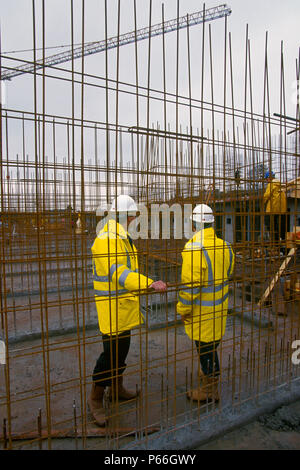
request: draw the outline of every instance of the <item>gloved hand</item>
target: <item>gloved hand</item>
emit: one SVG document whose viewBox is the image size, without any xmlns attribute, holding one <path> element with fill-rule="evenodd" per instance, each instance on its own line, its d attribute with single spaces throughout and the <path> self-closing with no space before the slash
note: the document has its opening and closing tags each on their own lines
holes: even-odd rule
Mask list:
<svg viewBox="0 0 300 470">
<path fill-rule="evenodd" d="M 160 280 L 158 281 L 156 281 L 151 284 L 150 287 L 151 288 L 158 292 L 163 292 L 167 291 L 167 284 L 164 282 Z"/>
</svg>

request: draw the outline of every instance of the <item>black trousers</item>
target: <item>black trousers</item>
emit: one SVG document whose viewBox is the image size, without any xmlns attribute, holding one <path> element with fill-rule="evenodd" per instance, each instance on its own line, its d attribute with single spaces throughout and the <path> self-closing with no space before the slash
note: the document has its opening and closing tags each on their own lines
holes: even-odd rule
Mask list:
<svg viewBox="0 0 300 470">
<path fill-rule="evenodd" d="M 126 363 L 125 362 L 129 351 L 131 336 L 131 331 L 129 330 L 117 335 L 117 336 L 102 335 L 104 349 L 97 361 L 93 373 L 93 380 L 97 385 L 105 387 L 107 386 L 111 386 L 112 378 L 121 375 L 124 371 L 126 367 Z"/>
<path fill-rule="evenodd" d="M 197 350 L 198 351 L 201 367 L 204 374 L 210 376 L 216 376 L 220 374 L 219 357 L 218 359 L 217 348 L 221 341 L 210 342 L 208 343 L 195 341 Z"/>
</svg>

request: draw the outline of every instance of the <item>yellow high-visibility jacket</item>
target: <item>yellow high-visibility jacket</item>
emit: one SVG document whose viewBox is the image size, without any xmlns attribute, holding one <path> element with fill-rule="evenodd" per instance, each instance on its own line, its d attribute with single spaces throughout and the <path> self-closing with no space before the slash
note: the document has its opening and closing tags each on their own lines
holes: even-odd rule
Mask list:
<svg viewBox="0 0 300 470">
<path fill-rule="evenodd" d="M 179 291 L 179 298 L 177 306 L 177 312 L 182 315 L 189 315 L 185 321 L 185 330 L 188 336 L 193 340 L 204 342 L 210 342 L 220 340 L 225 332 L 228 306 L 229 284 L 229 278 L 233 272 L 234 266 L 234 254 L 230 244 L 217 237 L 213 228 L 208 228 L 196 233 L 186 244 L 182 253 L 183 262 L 182 267 L 181 282 L 186 286 Z"/>
<path fill-rule="evenodd" d="M 263 197 L 264 202 L 266 206 L 265 212 L 268 213 L 279 214 L 287 212 L 287 202 L 286 195 L 282 188 L 280 181 L 274 178 L 267 186 L 266 190 Z"/>
<path fill-rule="evenodd" d="M 114 220 L 110 220 L 99 233 L 92 247 L 93 279 L 100 332 L 109 335 L 115 335 L 124 331 L 129 330 L 143 323 L 143 317 L 140 311 L 140 305 L 138 293 L 131 292 L 149 287 L 154 281 L 138 273 L 138 262 L 137 251 L 133 243 L 131 244 L 128 238 L 128 234 L 123 227 Z"/>
</svg>

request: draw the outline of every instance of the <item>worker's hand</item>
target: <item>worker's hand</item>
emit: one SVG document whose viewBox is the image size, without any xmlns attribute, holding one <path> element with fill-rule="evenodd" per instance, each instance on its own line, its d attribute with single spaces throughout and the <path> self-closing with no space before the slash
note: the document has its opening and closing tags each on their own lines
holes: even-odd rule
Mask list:
<svg viewBox="0 0 300 470">
<path fill-rule="evenodd" d="M 156 281 L 151 284 L 150 287 L 151 288 L 158 292 L 166 292 L 167 290 L 167 284 L 164 282 L 160 280 L 158 281 Z"/>
</svg>

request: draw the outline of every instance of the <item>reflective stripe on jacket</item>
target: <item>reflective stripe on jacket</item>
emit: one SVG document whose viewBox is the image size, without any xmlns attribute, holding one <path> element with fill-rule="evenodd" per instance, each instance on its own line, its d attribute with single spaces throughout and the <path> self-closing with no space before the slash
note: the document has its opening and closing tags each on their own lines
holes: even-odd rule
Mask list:
<svg viewBox="0 0 300 470">
<path fill-rule="evenodd" d="M 278 214 L 287 212 L 287 202 L 286 195 L 283 189 L 279 180 L 273 179 L 267 186 L 266 190 L 263 197 L 264 202 L 266 205 L 266 213 L 273 213 Z"/>
<path fill-rule="evenodd" d="M 93 276 L 95 295 L 100 331 L 105 334 L 114 335 L 130 329 L 143 323 L 143 319 L 140 309 L 139 294 L 133 292 L 141 289 L 145 289 L 153 283 L 153 280 L 138 273 L 138 261 L 137 252 L 134 244 L 129 241 L 128 235 L 124 228 L 114 220 L 110 220 L 100 232 L 94 242 L 92 249 Z"/>
<path fill-rule="evenodd" d="M 234 254 L 230 244 L 216 237 L 213 227 L 197 232 L 194 236 L 185 246 L 181 256 L 183 260 L 181 282 L 186 286 L 179 291 L 179 297 L 177 307 L 178 313 L 182 315 L 190 315 L 185 322 L 185 329 L 188 336 L 193 340 L 204 342 L 208 342 L 220 340 L 225 332 L 228 306 L 229 284 L 229 278 L 233 272 L 234 266 Z"/>
</svg>

